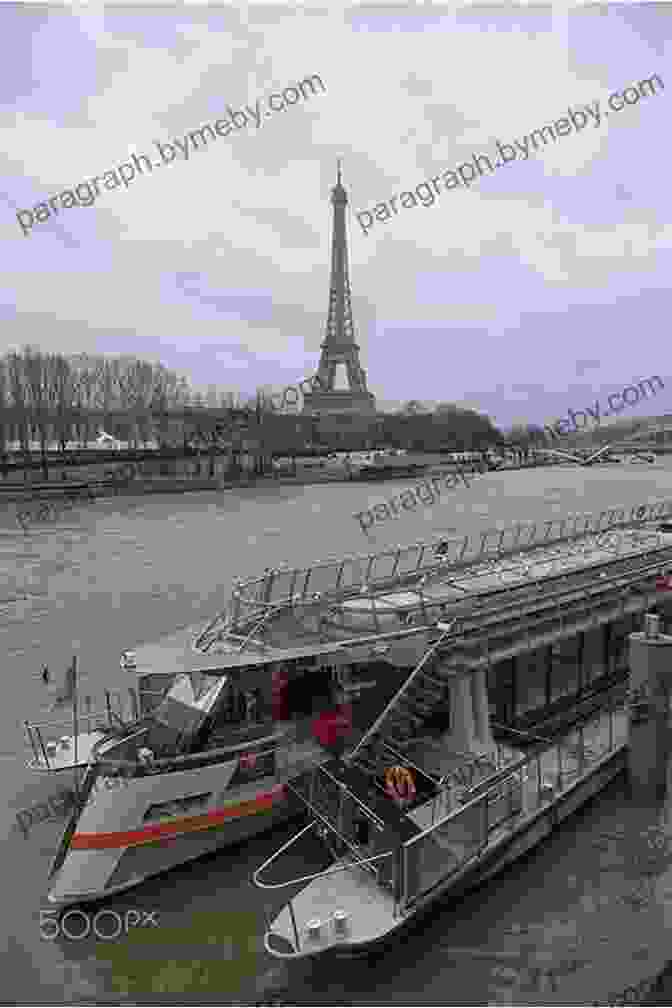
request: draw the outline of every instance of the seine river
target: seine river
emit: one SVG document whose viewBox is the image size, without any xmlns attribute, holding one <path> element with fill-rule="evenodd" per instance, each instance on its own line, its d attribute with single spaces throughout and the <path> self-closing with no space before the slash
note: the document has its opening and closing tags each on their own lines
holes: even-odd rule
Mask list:
<svg viewBox="0 0 672 1008">
<path fill-rule="evenodd" d="M 24 837 L 14 824 L 16 811 L 46 797 L 55 786 L 25 770 L 21 721 L 37 714 L 50 700 L 38 675 L 45 663 L 59 680 L 73 653 L 78 654 L 83 695 L 131 685 L 119 668 L 120 650 L 212 617 L 228 600 L 232 579 L 286 562 L 293 565 L 451 534 L 672 498 L 672 459 L 657 466 L 606 466 L 598 469 L 556 468 L 489 474 L 445 495 L 441 501 L 378 527 L 375 539 L 366 539 L 352 513 L 400 492 L 408 483 L 265 486 L 229 491 L 100 500 L 67 515 L 61 524 L 37 525 L 24 535 L 9 512 L 0 516 L 1 567 L 0 628 L 4 686 L 0 711 L 0 826 L 4 843 L 0 877 L 3 965 L 1 1003 L 196 1002 L 259 999 L 290 982 L 284 1000 L 301 1003 L 575 1003 L 606 998 L 660 969 L 666 957 L 660 941 L 671 911 L 664 884 L 672 882 L 667 856 L 645 871 L 643 830 L 657 821 L 652 813 L 634 810 L 621 783 L 616 783 L 535 853 L 457 905 L 443 904 L 417 929 L 375 961 L 316 968 L 304 978 L 289 978 L 260 950 L 263 896 L 250 885 L 250 874 L 292 831 L 284 828 L 151 881 L 104 905 L 121 913 L 129 909 L 155 913 L 153 954 L 142 963 L 125 954 L 120 943 L 92 938 L 49 941 L 40 932 L 40 910 L 46 907 L 46 873 L 63 824 L 39 823 Z M 216 919 L 249 936 L 245 956 L 238 945 L 206 948 L 208 921 Z M 186 938 L 193 921 L 198 942 Z"/>
</svg>

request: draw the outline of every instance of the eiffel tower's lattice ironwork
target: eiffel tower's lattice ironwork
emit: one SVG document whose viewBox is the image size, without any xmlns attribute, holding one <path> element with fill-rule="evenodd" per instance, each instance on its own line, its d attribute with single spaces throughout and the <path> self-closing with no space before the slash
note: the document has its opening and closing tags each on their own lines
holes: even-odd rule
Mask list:
<svg viewBox="0 0 672 1008">
<path fill-rule="evenodd" d="M 321 388 L 316 385 L 314 391 L 304 396 L 304 412 L 345 412 L 370 413 L 375 411 L 375 397 L 367 391 L 366 374 L 359 361 L 359 347 L 355 342 L 348 268 L 346 220 L 347 194 L 342 184 L 339 161 L 336 186 L 332 190 L 331 200 L 334 210 L 329 307 L 325 339 L 321 346 L 321 355 L 317 375 Z M 348 389 L 340 389 L 335 386 L 338 364 L 346 366 Z"/>
</svg>

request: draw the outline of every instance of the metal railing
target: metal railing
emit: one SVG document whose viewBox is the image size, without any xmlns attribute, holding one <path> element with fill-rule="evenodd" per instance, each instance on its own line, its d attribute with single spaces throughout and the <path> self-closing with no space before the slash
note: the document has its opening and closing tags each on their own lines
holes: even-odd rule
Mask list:
<svg viewBox="0 0 672 1008">
<path fill-rule="evenodd" d="M 313 605 L 317 597 L 323 601 L 333 592 L 342 598 L 349 591 L 355 593 L 363 588 L 383 587 L 388 582 L 452 566 L 457 568 L 484 559 L 491 559 L 511 553 L 519 553 L 553 542 L 571 541 L 604 531 L 661 519 L 672 511 L 672 502 L 663 501 L 653 505 L 636 505 L 629 509 L 625 508 L 604 510 L 597 515 L 577 515 L 535 523 L 520 523 L 508 529 L 495 529 L 454 540 L 440 540 L 430 543 L 419 543 L 376 554 L 368 554 L 296 569 L 275 569 L 261 577 L 237 583 L 231 615 L 233 624 L 265 612 L 270 605 Z M 450 547 L 438 557 L 435 550 L 439 544 Z M 211 624 L 201 637 L 213 628 Z"/>
<path fill-rule="evenodd" d="M 161 770 L 190 769 L 202 764 L 219 761 L 226 757 L 243 759 L 242 769 L 253 769 L 251 763 L 249 768 L 245 766 L 246 758 L 254 757 L 259 764 L 265 760 L 264 767 L 268 768 L 278 755 L 286 751 L 286 745 L 282 743 L 263 749 L 256 749 L 254 745 L 258 745 L 265 740 L 255 740 L 222 747 L 215 747 L 190 754 L 176 754 L 171 756 L 154 758 L 147 764 L 141 763 L 136 759 L 127 759 L 104 755 L 95 764 L 100 767 L 101 773 L 122 776 L 145 776 Z M 149 729 L 144 727 L 137 737 L 145 736 Z M 269 769 L 268 775 L 274 773 L 273 769 Z M 125 744 L 123 739 L 119 745 Z"/>
<path fill-rule="evenodd" d="M 457 809 L 452 810 L 403 845 L 403 871 L 404 889 L 401 902 L 404 907 L 422 896 L 481 853 L 497 831 L 512 832 L 521 819 L 550 803 L 574 784 L 590 764 L 595 764 L 626 744 L 627 725 L 623 716 L 624 733 L 617 731 L 616 717 L 626 712 L 617 687 L 608 693 L 605 704 L 556 742 L 522 758 L 499 774 L 496 781 L 483 781 L 472 789 L 476 794 Z"/>
<path fill-rule="evenodd" d="M 527 636 L 534 628 L 543 627 L 549 620 L 556 624 L 566 622 L 578 615 L 588 600 L 592 608 L 603 608 L 606 603 L 623 607 L 623 615 L 634 610 L 626 597 L 634 584 L 646 581 L 654 582 L 661 570 L 669 566 L 672 554 L 669 547 L 663 556 L 651 563 L 650 556 L 636 556 L 631 559 L 640 561 L 636 568 L 607 577 L 600 575 L 598 580 L 593 577 L 596 587 L 566 584 L 566 575 L 545 578 L 538 584 L 544 587 L 544 595 L 504 602 L 499 596 L 499 605 L 493 605 L 487 597 L 484 605 L 473 605 L 468 613 L 460 616 L 462 630 L 459 635 L 460 660 L 467 662 L 470 668 L 488 661 L 487 653 L 478 660 L 469 658 L 467 653 L 475 648 L 484 649 L 483 640 L 487 638 L 486 652 L 494 653 L 496 641 L 504 635 Z M 613 614 L 597 612 L 587 617 L 588 625 L 593 626 L 596 620 L 603 622 L 614 620 Z M 634 608 L 646 607 L 650 602 L 643 595 Z M 572 624 L 567 631 L 571 636 L 582 628 Z M 558 631 L 556 627 L 546 633 L 554 638 Z M 656 596 L 655 586 L 652 585 L 650 594 Z M 544 642 L 540 640 L 533 645 L 538 648 Z M 516 589 L 510 589 L 511 594 L 515 595 Z M 528 643 L 524 649 L 532 649 Z"/>
<path fill-rule="evenodd" d="M 386 719 L 393 711 L 399 702 L 407 692 L 424 666 L 450 634 L 455 624 L 455 618 L 446 629 L 442 629 L 441 635 L 433 645 L 429 647 L 412 672 L 363 736 L 358 744 L 348 757 L 348 761 L 353 761 L 361 750 L 378 734 L 379 730 Z"/>
<path fill-rule="evenodd" d="M 130 699 L 130 710 L 125 706 L 122 693 L 105 691 L 105 707 L 101 710 L 92 710 L 92 696 L 85 696 L 82 703 L 78 704 L 77 723 L 79 731 L 85 730 L 89 734 L 98 731 L 104 734 L 120 730 L 125 730 L 139 718 L 138 702 L 133 690 L 129 689 Z M 35 759 L 29 766 L 52 770 L 56 764 L 49 748 L 56 741 L 60 741 L 64 738 L 73 739 L 75 720 L 72 714 L 67 718 L 50 719 L 38 721 L 29 719 L 23 721 L 25 736 Z"/>
<path fill-rule="evenodd" d="M 411 904 L 464 868 L 468 862 L 478 857 L 498 832 L 503 836 L 512 832 L 520 821 L 553 801 L 576 783 L 590 764 L 596 764 L 624 746 L 627 740 L 627 723 L 623 717 L 624 738 L 617 738 L 615 718 L 626 711 L 616 687 L 608 693 L 605 704 L 561 739 L 538 749 L 475 786 L 476 795 L 436 821 L 433 810 L 432 824 L 402 845 L 397 852 L 390 850 L 370 858 L 346 862 L 312 874 L 274 883 L 263 882 L 259 876 L 281 855 L 325 818 L 320 815 L 289 840 L 254 872 L 253 881 L 259 888 L 273 890 L 309 882 L 357 867 L 371 868 L 374 862 L 394 857 L 394 917 L 407 911 Z M 295 951 L 284 954 L 289 958 L 301 951 L 301 941 L 292 900 L 287 903 L 295 941 Z M 268 922 L 264 941 L 267 949 L 274 934 Z M 444 790 L 432 798 L 434 811 L 438 800 L 446 794 Z M 603 721 L 606 714 L 608 737 L 603 739 Z M 339 833 L 331 824 L 327 824 L 332 832 Z"/>
<path fill-rule="evenodd" d="M 253 874 L 253 882 L 259 888 L 267 890 L 277 890 L 323 878 L 359 867 L 368 868 L 374 863 L 393 857 L 393 851 L 387 851 L 369 858 L 346 862 L 319 872 L 276 883 L 268 883 L 261 881 L 260 874 L 273 864 L 277 858 L 297 842 L 308 831 L 314 829 L 318 820 L 314 820 L 288 841 L 259 867 Z M 287 905 L 289 910 L 295 942 L 296 952 L 301 952 L 300 934 L 295 915 L 291 898 Z M 267 930 L 267 938 L 273 935 L 269 924 Z"/>
<path fill-rule="evenodd" d="M 486 756 L 470 754 L 464 754 L 464 761 L 458 766 L 444 774 L 439 783 L 439 787 L 443 788 L 448 785 L 468 790 L 473 787 L 479 768 L 490 774 L 500 769 L 499 746 L 497 752 L 496 763 Z M 480 776 L 479 782 L 484 779 Z"/>
</svg>

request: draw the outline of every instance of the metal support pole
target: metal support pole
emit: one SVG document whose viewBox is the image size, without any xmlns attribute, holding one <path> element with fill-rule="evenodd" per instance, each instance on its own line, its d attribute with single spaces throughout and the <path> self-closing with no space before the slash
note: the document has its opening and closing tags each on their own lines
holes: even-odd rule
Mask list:
<svg viewBox="0 0 672 1008">
<path fill-rule="evenodd" d="M 376 633 L 380 633 L 380 626 L 379 619 L 376 606 L 376 600 L 371 591 L 369 593 L 369 597 L 371 604 L 371 610 L 372 612 L 374 625 Z"/>
<path fill-rule="evenodd" d="M 271 602 L 272 588 L 275 577 L 275 571 L 273 570 L 266 576 L 266 582 L 264 592 L 264 601 L 267 603 Z"/>
<path fill-rule="evenodd" d="M 134 720 L 139 720 L 140 716 L 140 712 L 138 698 L 136 691 L 132 688 L 129 688 L 129 693 L 131 697 L 131 701 L 132 703 Z"/>
<path fill-rule="evenodd" d="M 75 654 L 72 663 L 73 704 L 73 724 L 74 746 L 74 788 L 76 797 L 79 798 L 79 773 L 77 768 L 78 760 L 78 701 L 77 678 L 77 658 Z"/>
<path fill-rule="evenodd" d="M 335 588 L 337 591 L 340 587 L 343 573 L 345 565 L 345 561 L 342 561 L 339 567 L 338 576 L 336 582 Z"/>
<path fill-rule="evenodd" d="M 46 749 L 40 728 L 36 726 L 36 731 L 38 739 L 44 758 L 47 769 L 50 769 L 51 765 Z"/>
<path fill-rule="evenodd" d="M 294 934 L 296 945 L 297 952 L 299 952 L 301 947 L 300 944 L 299 934 L 295 917 L 292 900 L 290 898 L 289 905 L 290 915 L 293 927 Z"/>
<path fill-rule="evenodd" d="M 489 535 L 489 531 L 484 532 L 486 533 L 481 534 L 481 544 L 479 550 L 479 557 L 483 555 L 485 551 L 485 544 Z"/>
<path fill-rule="evenodd" d="M 401 550 L 399 547 L 396 552 L 395 561 L 393 567 L 392 572 L 390 576 L 393 577 L 396 575 L 397 570 L 401 554 Z"/>
<path fill-rule="evenodd" d="M 38 761 L 39 759 L 38 752 L 34 741 L 32 732 L 29 721 L 25 719 L 24 724 L 25 731 L 32 749 L 35 760 Z"/>
<path fill-rule="evenodd" d="M 610 695 L 609 700 L 609 706 L 608 710 L 609 720 L 609 751 L 611 752 L 613 749 L 613 726 L 613 695 Z"/>
<path fill-rule="evenodd" d="M 562 780 L 562 754 L 561 745 L 559 742 L 557 746 L 558 768 L 558 790 L 562 790 L 563 783 Z"/>
</svg>

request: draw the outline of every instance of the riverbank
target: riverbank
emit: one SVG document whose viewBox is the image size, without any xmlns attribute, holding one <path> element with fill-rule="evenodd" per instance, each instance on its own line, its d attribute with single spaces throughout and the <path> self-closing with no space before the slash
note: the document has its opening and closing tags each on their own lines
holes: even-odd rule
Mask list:
<svg viewBox="0 0 672 1008">
<path fill-rule="evenodd" d="M 90 491 L 97 497 L 139 495 L 161 493 L 178 493 L 233 490 L 252 487 L 289 486 L 303 487 L 312 485 L 354 483 L 366 485 L 387 482 L 417 481 L 434 475 L 443 476 L 461 471 L 470 474 L 547 468 L 537 462 L 484 468 L 477 463 L 463 463 L 459 467 L 452 462 L 428 463 L 407 474 L 400 474 L 393 470 L 368 473 L 361 475 L 344 470 L 326 469 L 297 465 L 297 475 L 275 473 L 262 475 L 245 472 L 236 478 L 224 475 L 209 477 L 193 475 L 135 475 L 131 478 L 115 479 L 92 478 L 72 480 L 68 479 L 12 481 L 0 481 L 0 500 L 24 499 L 29 496 L 67 497 L 77 493 Z"/>
</svg>

